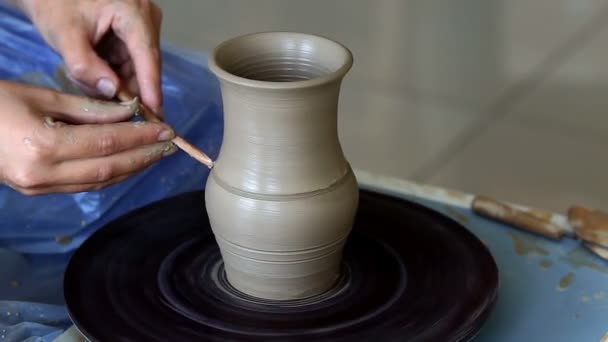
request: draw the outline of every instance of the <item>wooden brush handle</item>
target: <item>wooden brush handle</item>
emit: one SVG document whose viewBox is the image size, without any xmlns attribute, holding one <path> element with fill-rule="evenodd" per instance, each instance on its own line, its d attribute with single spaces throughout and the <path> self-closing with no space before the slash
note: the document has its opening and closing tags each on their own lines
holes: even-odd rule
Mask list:
<svg viewBox="0 0 608 342">
<path fill-rule="evenodd" d="M 176 136 L 172 141 L 174 144 L 193 158 L 206 166 L 211 169 L 214 164 L 212 160 L 208 155 L 179 136 Z M 151 122 L 161 122 L 161 120 L 148 108 L 143 104 L 141 102 L 139 105 L 140 109 L 140 113 L 145 120 Z M 118 93 L 118 97 L 120 101 L 127 101 L 131 100 L 135 97 L 128 92 L 123 90 Z"/>
<path fill-rule="evenodd" d="M 500 202 L 486 197 L 476 196 L 472 203 L 472 210 L 479 215 L 499 221 L 533 233 L 558 240 L 565 236 L 575 237 L 583 242 L 584 246 L 601 258 L 608 260 L 608 213 L 579 206 L 572 206 L 568 211 L 568 216 L 564 223 L 554 214 L 530 208 L 524 208 Z"/>
<path fill-rule="evenodd" d="M 568 217 L 569 221 L 576 231 L 577 235 L 580 239 L 603 247 L 608 249 L 608 214 L 599 210 L 578 206 L 572 206 L 568 211 Z"/>
<path fill-rule="evenodd" d="M 552 222 L 552 215 L 546 212 L 526 210 L 521 209 L 511 205 L 497 201 L 493 199 L 481 196 L 476 196 L 472 204 L 472 210 L 479 215 L 499 221 L 533 233 L 539 234 L 547 237 L 559 240 L 565 235 L 572 233 L 567 227 L 563 227 Z"/>
</svg>

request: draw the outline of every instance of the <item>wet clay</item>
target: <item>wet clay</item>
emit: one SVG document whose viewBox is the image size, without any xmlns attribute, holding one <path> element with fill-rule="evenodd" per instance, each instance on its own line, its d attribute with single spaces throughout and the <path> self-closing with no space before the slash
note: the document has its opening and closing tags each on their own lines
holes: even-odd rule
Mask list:
<svg viewBox="0 0 608 342">
<path fill-rule="evenodd" d="M 536 240 L 532 238 L 529 238 L 517 233 L 510 233 L 513 241 L 515 251 L 517 255 L 522 256 L 526 256 L 530 254 L 534 254 L 546 256 L 550 254 L 547 250 L 543 248 L 538 246 Z"/>
<path fill-rule="evenodd" d="M 561 291 L 564 291 L 568 289 L 571 286 L 575 279 L 575 274 L 572 272 L 569 273 L 561 278 L 559 282 L 559 287 L 557 288 Z"/>
<path fill-rule="evenodd" d="M 61 245 L 68 245 L 72 243 L 73 242 L 73 238 L 71 236 L 65 235 L 60 235 L 55 237 L 56 242 Z"/>
<path fill-rule="evenodd" d="M 313 296 L 330 288 L 339 278 L 343 247 L 351 230 L 358 203 L 358 185 L 350 166 L 344 156 L 338 137 L 337 123 L 338 101 L 341 82 L 353 63 L 351 53 L 342 45 L 322 37 L 296 33 L 273 32 L 248 35 L 227 41 L 215 49 L 210 60 L 210 68 L 220 80 L 224 109 L 224 138 L 220 152 L 206 184 L 206 209 L 225 264 L 228 281 L 238 290 L 253 296 L 270 299 L 288 300 Z"/>
<path fill-rule="evenodd" d="M 452 208 L 453 207 L 446 206 L 446 212 L 455 219 L 464 225 L 468 224 L 469 222 L 469 217 L 468 217 L 464 214 L 456 209 Z"/>
<path fill-rule="evenodd" d="M 553 263 L 551 260 L 548 259 L 544 259 L 540 261 L 540 266 L 544 269 L 548 269 L 552 267 Z"/>
<path fill-rule="evenodd" d="M 565 262 L 576 269 L 583 268 L 588 268 L 608 275 L 608 266 L 600 262 L 596 263 L 592 256 L 586 248 L 582 244 L 572 250 L 565 256 L 560 257 L 560 260 Z"/>
</svg>

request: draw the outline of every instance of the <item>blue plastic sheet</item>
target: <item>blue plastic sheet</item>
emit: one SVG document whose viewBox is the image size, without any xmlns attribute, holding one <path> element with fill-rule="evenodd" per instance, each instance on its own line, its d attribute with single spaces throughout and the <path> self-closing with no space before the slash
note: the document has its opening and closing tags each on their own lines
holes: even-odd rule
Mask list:
<svg viewBox="0 0 608 342">
<path fill-rule="evenodd" d="M 128 180 L 100 191 L 75 194 L 57 194 L 33 197 L 25 196 L 0 184 L 0 341 L 51 341 L 70 324 L 63 304 L 62 283 L 63 272 L 72 252 L 95 231 L 112 220 L 128 212 L 152 202 L 184 192 L 203 189 L 209 170 L 181 151 Z M 163 89 L 166 119 L 183 137 L 215 158 L 220 148 L 223 129 L 223 120 L 220 91 L 216 78 L 207 68 L 207 54 L 180 50 L 163 44 Z M 0 0 L 0 75 L 1 79 L 40 85 L 72 93 L 77 91 L 65 76 L 61 57 L 49 48 L 27 18 Z"/>
</svg>

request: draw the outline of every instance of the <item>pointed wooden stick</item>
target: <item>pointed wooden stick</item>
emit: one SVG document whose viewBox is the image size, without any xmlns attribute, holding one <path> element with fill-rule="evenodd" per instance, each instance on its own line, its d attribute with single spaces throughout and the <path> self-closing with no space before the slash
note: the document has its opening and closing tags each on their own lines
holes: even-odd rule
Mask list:
<svg viewBox="0 0 608 342">
<path fill-rule="evenodd" d="M 174 144 L 193 158 L 206 166 L 211 169 L 214 164 L 212 160 L 208 155 L 179 136 L 176 136 L 172 141 Z M 161 120 L 148 108 L 142 103 L 139 103 L 140 113 L 145 120 L 151 122 L 161 122 Z M 127 101 L 131 100 L 135 97 L 128 92 L 123 90 L 118 93 L 118 97 L 120 101 Z"/>
</svg>

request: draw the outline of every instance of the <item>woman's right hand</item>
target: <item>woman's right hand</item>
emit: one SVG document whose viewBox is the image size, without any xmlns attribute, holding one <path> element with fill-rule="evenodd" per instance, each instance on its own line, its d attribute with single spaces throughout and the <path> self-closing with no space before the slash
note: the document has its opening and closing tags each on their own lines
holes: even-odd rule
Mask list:
<svg viewBox="0 0 608 342">
<path fill-rule="evenodd" d="M 56 193 L 70 193 L 97 190 L 124 180 L 176 151 L 176 147 L 171 142 L 174 132 L 164 123 L 127 122 L 137 110 L 137 103 L 121 103 L 105 102 L 84 97 L 62 93 L 49 89 L 0 80 L 0 181 L 25 195 Z"/>
</svg>

